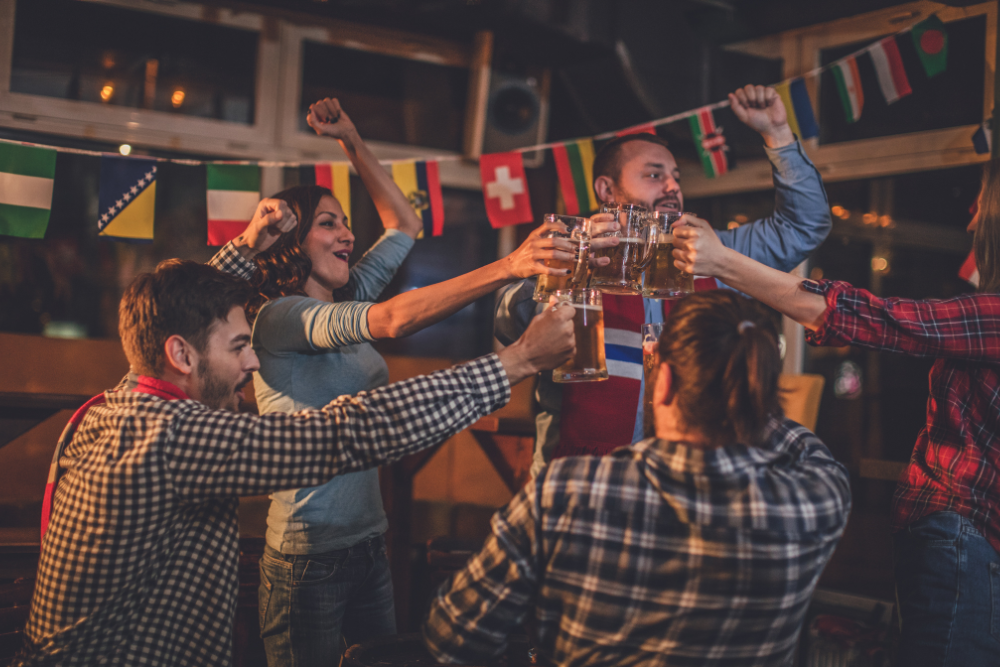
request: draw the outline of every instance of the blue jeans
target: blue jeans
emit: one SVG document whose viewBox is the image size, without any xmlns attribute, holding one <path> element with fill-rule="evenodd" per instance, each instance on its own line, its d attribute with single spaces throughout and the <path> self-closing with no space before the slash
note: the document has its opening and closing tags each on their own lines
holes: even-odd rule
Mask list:
<svg viewBox="0 0 1000 667">
<path fill-rule="evenodd" d="M 935 512 L 921 519 L 894 535 L 894 563 L 897 597 L 902 627 L 899 655 L 896 664 L 907 667 L 972 667 L 1000 665 L 1000 557 L 969 520 L 953 512 Z"/>
<path fill-rule="evenodd" d="M 260 564 L 259 610 L 261 631 L 269 667 L 336 667 L 340 662 L 342 633 L 349 646 L 376 637 L 396 634 L 393 591 L 384 539 L 381 535 L 348 548 L 320 554 L 286 555 L 266 546 Z"/>
</svg>

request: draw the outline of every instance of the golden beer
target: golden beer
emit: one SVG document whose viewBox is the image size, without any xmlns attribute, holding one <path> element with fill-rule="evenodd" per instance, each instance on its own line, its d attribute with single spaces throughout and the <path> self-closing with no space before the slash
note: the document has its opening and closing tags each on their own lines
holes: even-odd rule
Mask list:
<svg viewBox="0 0 1000 667">
<path fill-rule="evenodd" d="M 680 298 L 694 292 L 693 275 L 683 272 L 675 266 L 672 254 L 674 247 L 672 234 L 660 232 L 654 247 L 650 248 L 652 256 L 642 277 L 642 295 L 647 298 L 662 299 Z"/>
<path fill-rule="evenodd" d="M 594 253 L 596 257 L 610 257 L 611 261 L 607 266 L 594 268 L 591 285 L 605 293 L 620 294 L 637 294 L 641 288 L 639 281 L 642 271 L 642 262 L 645 251 L 645 238 L 637 237 L 621 237 L 618 245 L 598 250 Z"/>
<path fill-rule="evenodd" d="M 643 389 L 643 437 L 646 438 L 655 436 L 655 426 L 653 412 L 653 396 L 656 378 L 655 373 L 657 369 L 659 340 L 664 326 L 662 323 L 647 323 L 642 326 L 643 378 L 644 382 Z"/>
<path fill-rule="evenodd" d="M 576 349 L 574 356 L 553 371 L 552 381 L 562 383 L 596 381 L 608 379 L 605 355 L 603 309 L 599 292 L 595 290 L 558 291 L 555 296 L 561 300 L 570 302 L 575 309 L 573 321 Z"/>
<path fill-rule="evenodd" d="M 562 222 L 567 228 L 567 232 L 551 231 L 545 234 L 543 238 L 563 238 L 569 240 L 574 244 L 575 260 L 548 259 L 543 261 L 544 265 L 551 268 L 564 269 L 571 271 L 566 275 L 538 275 L 533 297 L 535 301 L 544 302 L 557 290 L 584 288 L 590 277 L 589 268 L 590 245 L 589 220 L 583 217 L 545 214 L 545 222 Z"/>
</svg>

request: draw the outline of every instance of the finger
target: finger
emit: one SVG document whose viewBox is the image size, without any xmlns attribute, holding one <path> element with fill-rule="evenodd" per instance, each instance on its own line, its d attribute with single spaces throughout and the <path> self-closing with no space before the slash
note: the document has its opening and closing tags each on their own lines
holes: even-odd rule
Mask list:
<svg viewBox="0 0 1000 667">
<path fill-rule="evenodd" d="M 298 223 L 296 216 L 294 214 L 284 217 L 278 227 L 281 233 L 285 233 L 289 232 L 296 228 Z"/>
<path fill-rule="evenodd" d="M 616 219 L 616 215 L 612 213 L 599 213 L 590 217 L 591 224 L 598 223 L 605 223 L 614 221 Z"/>
<path fill-rule="evenodd" d="M 593 257 L 593 256 L 589 258 L 589 262 L 590 266 L 595 267 L 600 267 L 607 266 L 611 261 L 609 257 Z"/>
<path fill-rule="evenodd" d="M 759 107 L 762 108 L 766 106 L 767 100 L 766 94 L 766 90 L 765 86 L 759 85 L 755 87 L 755 96 Z"/>
<path fill-rule="evenodd" d="M 591 235 L 594 236 L 601 234 L 618 231 L 620 229 L 620 225 L 613 217 L 610 220 L 602 222 L 592 222 L 591 227 Z"/>
<path fill-rule="evenodd" d="M 597 250 L 609 248 L 616 246 L 620 243 L 620 237 L 614 236 L 609 237 L 593 238 L 591 241 L 591 250 Z"/>
<path fill-rule="evenodd" d="M 576 258 L 574 253 L 556 249 L 549 248 L 547 249 L 539 249 L 532 253 L 532 258 L 534 261 L 547 260 L 553 260 L 572 261 Z"/>
</svg>

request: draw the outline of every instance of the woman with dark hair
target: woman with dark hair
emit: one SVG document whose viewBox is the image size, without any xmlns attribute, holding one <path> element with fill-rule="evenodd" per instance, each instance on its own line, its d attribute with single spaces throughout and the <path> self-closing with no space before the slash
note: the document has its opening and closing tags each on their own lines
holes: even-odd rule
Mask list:
<svg viewBox="0 0 1000 667">
<path fill-rule="evenodd" d="M 258 294 L 247 308 L 255 318 L 252 342 L 261 364 L 253 379 L 260 413 L 296 411 L 321 406 L 338 396 L 376 388 L 389 382 L 386 363 L 370 344 L 374 340 L 404 336 L 441 320 L 508 283 L 533 275 L 563 271 L 544 267 L 543 258 L 573 259 L 568 241 L 540 238 L 552 225 L 543 225 L 509 256 L 457 278 L 402 294 L 382 303 L 373 303 L 404 259 L 421 225 L 409 203 L 365 146 L 351 122 L 334 99 L 312 105 L 307 121 L 318 133 L 338 139 L 371 194 L 385 226 L 390 229 L 352 269 L 347 263 L 355 242 L 341 206 L 329 190 L 314 186 L 296 186 L 275 195 L 299 221 L 297 229 L 280 237 L 254 258 L 258 270 L 252 282 Z M 388 526 L 380 495 L 377 470 L 339 476 L 323 486 L 274 493 L 269 511 L 265 553 L 260 562 L 261 580 L 259 595 L 261 629 L 270 667 L 337 664 L 343 633 L 349 644 L 396 632 L 392 587 L 383 535 Z M 413 419 L 420 419 L 420 406 L 414 406 Z"/>
<path fill-rule="evenodd" d="M 438 660 L 476 665 L 502 651 L 508 637 L 529 617 L 535 629 L 538 649 L 556 665 L 787 665 L 792 660 L 813 589 L 846 524 L 851 501 L 847 472 L 809 430 L 783 417 L 777 394 L 781 363 L 774 320 L 758 303 L 726 290 L 698 292 L 678 302 L 669 315 L 660 342 L 653 396 L 656 435 L 606 456 L 574 456 L 554 460 L 492 520 L 493 532 L 482 551 L 437 594 L 424 629 L 425 643 Z"/>
<path fill-rule="evenodd" d="M 675 264 L 682 270 L 709 275 L 769 305 L 805 326 L 812 345 L 850 345 L 937 359 L 930 373 L 926 425 L 920 432 L 909 464 L 899 481 L 893 501 L 894 565 L 902 633 L 898 665 L 1000 665 L 1000 421 L 1000 163 L 993 161 L 985 165 L 978 210 L 969 226 L 981 282 L 976 293 L 943 300 L 881 298 L 842 282 L 805 280 L 764 266 L 724 248 L 707 222 L 688 216 L 688 226 L 675 227 Z"/>
</svg>

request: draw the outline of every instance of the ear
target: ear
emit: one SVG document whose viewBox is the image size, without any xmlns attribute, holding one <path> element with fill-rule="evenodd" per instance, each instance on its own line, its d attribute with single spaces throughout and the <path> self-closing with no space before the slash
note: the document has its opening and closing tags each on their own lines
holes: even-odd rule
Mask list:
<svg viewBox="0 0 1000 667">
<path fill-rule="evenodd" d="M 601 175 L 596 178 L 594 184 L 594 189 L 599 201 L 605 203 L 614 201 L 614 182 L 609 176 Z"/>
<path fill-rule="evenodd" d="M 653 393 L 653 406 L 668 405 L 673 401 L 676 394 L 676 385 L 671 368 L 666 362 L 662 362 L 657 370 L 655 383 Z"/>
<path fill-rule="evenodd" d="M 195 370 L 198 359 L 197 351 L 182 337 L 178 335 L 172 335 L 166 340 L 164 345 L 166 368 L 182 375 L 191 375 Z"/>
</svg>

